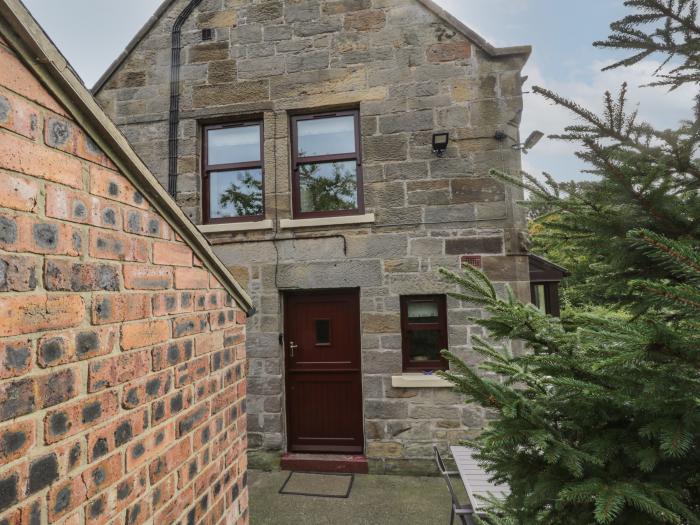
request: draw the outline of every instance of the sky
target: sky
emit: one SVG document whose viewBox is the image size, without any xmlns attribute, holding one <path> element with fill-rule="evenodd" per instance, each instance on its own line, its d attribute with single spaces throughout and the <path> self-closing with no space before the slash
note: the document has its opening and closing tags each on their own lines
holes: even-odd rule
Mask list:
<svg viewBox="0 0 700 525">
<path fill-rule="evenodd" d="M 568 111 L 555 107 L 530 91 L 533 85 L 548 88 L 595 111 L 600 111 L 605 90 L 616 92 L 625 80 L 630 86 L 630 110 L 639 106 L 640 117 L 660 128 L 675 126 L 682 119 L 690 117 L 692 89 L 682 89 L 670 94 L 663 88 L 639 88 L 648 81 L 657 64 L 651 61 L 630 68 L 601 72 L 602 68 L 620 56 L 612 51 L 592 48 L 592 42 L 607 37 L 610 22 L 621 17 L 626 11 L 621 0 L 434 0 L 495 46 L 533 45 L 533 53 L 523 73 L 529 77 L 524 89 L 525 107 L 521 130 L 523 138 L 535 129 L 550 134 L 560 132 L 567 125 L 575 122 Z M 118 55 L 160 4 L 160 0 L 24 0 L 27 6 L 61 50 L 88 86 L 92 86 L 108 66 Z M 590 178 L 580 172 L 584 167 L 574 155 L 575 145 L 544 138 L 524 159 L 524 169 L 536 176 L 545 171 L 562 181 Z"/>
</svg>

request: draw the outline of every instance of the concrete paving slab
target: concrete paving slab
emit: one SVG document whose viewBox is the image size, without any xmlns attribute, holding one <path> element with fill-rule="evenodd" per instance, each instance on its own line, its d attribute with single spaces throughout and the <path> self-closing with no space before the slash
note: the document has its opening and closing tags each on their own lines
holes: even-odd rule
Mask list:
<svg viewBox="0 0 700 525">
<path fill-rule="evenodd" d="M 340 499 L 279 494 L 279 490 L 290 473 L 283 471 L 267 472 L 251 470 L 249 474 L 250 506 L 250 525 L 328 525 L 448 525 L 450 515 L 450 497 L 443 479 L 436 477 L 411 477 L 380 475 L 356 475 L 350 496 L 346 499 Z"/>
</svg>

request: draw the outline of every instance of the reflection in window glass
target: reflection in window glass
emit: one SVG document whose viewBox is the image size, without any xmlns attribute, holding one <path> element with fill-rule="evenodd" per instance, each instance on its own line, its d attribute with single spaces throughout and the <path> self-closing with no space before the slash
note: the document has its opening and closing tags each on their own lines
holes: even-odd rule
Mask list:
<svg viewBox="0 0 700 525">
<path fill-rule="evenodd" d="M 260 161 L 260 125 L 250 125 L 244 126 L 209 130 L 207 138 L 208 162 L 209 165 L 223 164 L 232 164 L 246 162 L 255 162 Z"/>
<path fill-rule="evenodd" d="M 353 116 L 321 118 L 312 120 L 299 120 L 298 125 L 298 155 L 302 157 L 317 156 L 322 156 L 345 153 L 355 153 L 355 120 Z"/>
<path fill-rule="evenodd" d="M 410 361 L 417 363 L 428 361 L 435 361 L 441 358 L 440 353 L 442 349 L 440 342 L 441 332 L 438 330 L 418 330 L 409 332 Z"/>
<path fill-rule="evenodd" d="M 210 177 L 210 218 L 229 218 L 263 215 L 262 169 L 246 169 L 218 172 L 211 172 Z"/>
<path fill-rule="evenodd" d="M 315 320 L 316 344 L 330 344 L 330 320 L 325 319 L 323 320 Z"/>
<path fill-rule="evenodd" d="M 544 284 L 538 284 L 533 286 L 535 294 L 533 294 L 534 304 L 541 312 L 546 313 L 546 288 Z"/>
<path fill-rule="evenodd" d="M 410 301 L 407 306 L 408 322 L 427 323 L 433 323 L 438 322 L 439 314 L 438 304 L 434 301 Z"/>
<path fill-rule="evenodd" d="M 355 161 L 303 164 L 299 165 L 299 183 L 300 207 L 302 212 L 348 210 L 357 209 L 357 166 Z"/>
</svg>

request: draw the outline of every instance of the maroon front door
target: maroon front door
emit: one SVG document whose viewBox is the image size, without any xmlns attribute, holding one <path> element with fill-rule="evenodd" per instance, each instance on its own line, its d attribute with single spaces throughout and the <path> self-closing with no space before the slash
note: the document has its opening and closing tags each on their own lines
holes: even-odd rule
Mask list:
<svg viewBox="0 0 700 525">
<path fill-rule="evenodd" d="M 359 291 L 341 291 L 287 294 L 285 299 L 285 345 L 288 448 L 292 452 L 359 453 L 363 451 L 359 305 Z"/>
</svg>

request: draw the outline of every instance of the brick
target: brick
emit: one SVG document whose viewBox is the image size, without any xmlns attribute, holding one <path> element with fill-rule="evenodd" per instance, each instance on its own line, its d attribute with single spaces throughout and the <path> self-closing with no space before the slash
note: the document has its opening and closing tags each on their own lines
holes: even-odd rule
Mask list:
<svg viewBox="0 0 700 525">
<path fill-rule="evenodd" d="M 69 474 L 76 469 L 84 465 L 83 449 L 84 447 L 82 437 L 72 442 L 66 442 L 53 447 L 53 450 L 56 450 L 57 454 L 60 458 L 59 463 L 64 466 L 62 471 Z"/>
<path fill-rule="evenodd" d="M 191 384 L 205 377 L 209 372 L 209 360 L 208 356 L 203 356 L 203 357 L 195 359 L 177 367 L 176 369 L 175 384 L 176 388 L 180 388 L 189 384 Z"/>
<path fill-rule="evenodd" d="M 151 433 L 144 438 L 129 445 L 126 454 L 126 466 L 128 472 L 147 462 L 167 448 L 175 439 L 175 428 L 174 421 Z"/>
<path fill-rule="evenodd" d="M 46 215 L 49 217 L 116 230 L 121 228 L 121 210 L 119 206 L 93 196 L 83 192 L 79 192 L 55 185 L 47 185 L 46 194 Z"/>
<path fill-rule="evenodd" d="M 151 492 L 151 505 L 155 513 L 166 504 L 174 495 L 176 488 L 176 475 L 171 475 L 157 485 Z"/>
<path fill-rule="evenodd" d="M 88 499 L 116 482 L 123 475 L 122 464 L 122 456 L 117 453 L 86 470 L 82 475 L 83 481 L 87 489 Z"/>
<path fill-rule="evenodd" d="M 34 257 L 28 256 L 12 256 L 4 254 L 0 254 L 0 291 L 11 291 L 22 292 L 35 290 L 37 286 L 37 264 L 38 260 Z"/>
<path fill-rule="evenodd" d="M 126 516 L 126 525 L 141 525 L 149 521 L 152 515 L 151 508 L 146 499 L 144 498 L 136 502 L 127 509 Z M 155 520 L 153 523 L 167 523 Z"/>
<path fill-rule="evenodd" d="M 376 31 L 384 28 L 386 21 L 384 12 L 380 10 L 362 10 L 348 13 L 345 17 L 345 30 L 366 31 Z"/>
<path fill-rule="evenodd" d="M 169 239 L 170 235 L 169 226 L 157 215 L 145 211 L 137 210 L 125 210 L 123 221 L 123 227 L 124 231 L 134 234 L 165 239 Z"/>
<path fill-rule="evenodd" d="M 429 46 L 427 50 L 427 57 L 430 62 L 444 62 L 467 59 L 471 57 L 471 46 L 469 42 L 448 42 L 446 43 L 439 43 Z"/>
<path fill-rule="evenodd" d="M 172 373 L 169 369 L 160 373 L 151 375 L 142 379 L 131 382 L 123 387 L 122 406 L 127 409 L 131 409 L 164 396 L 171 390 L 172 384 Z"/>
<path fill-rule="evenodd" d="M 221 349 L 224 345 L 224 333 L 220 331 L 211 333 L 198 335 L 195 338 L 195 350 L 197 357 Z"/>
<path fill-rule="evenodd" d="M 18 215 L 0 214 L 0 248 L 12 252 L 28 252 L 40 254 L 47 254 L 77 256 L 82 255 L 82 237 L 80 231 L 70 225 L 40 220 L 30 216 Z"/>
<path fill-rule="evenodd" d="M 210 414 L 210 406 L 208 401 L 197 406 L 177 419 L 176 426 L 178 438 L 190 432 L 206 421 Z"/>
<path fill-rule="evenodd" d="M 159 316 L 174 314 L 192 312 L 194 308 L 193 292 L 184 292 L 160 293 L 153 296 L 152 300 L 153 316 Z"/>
<path fill-rule="evenodd" d="M 125 265 L 123 270 L 124 280 L 124 285 L 127 289 L 148 290 L 159 290 L 172 288 L 173 282 L 173 272 L 171 268 L 163 267 L 139 265 Z"/>
<path fill-rule="evenodd" d="M 46 415 L 44 421 L 46 443 L 50 444 L 74 435 L 85 429 L 106 421 L 116 415 L 118 408 L 117 396 L 115 392 L 107 392 L 72 403 L 71 405 L 50 411 Z"/>
<path fill-rule="evenodd" d="M 90 193 L 94 195 L 144 209 L 148 209 L 149 205 L 146 201 L 141 193 L 123 176 L 120 173 L 97 166 L 92 165 L 90 168 Z"/>
<path fill-rule="evenodd" d="M 34 460 L 29 464 L 27 480 L 26 494 L 31 495 L 47 487 L 59 478 L 59 468 L 57 456 L 53 453 Z"/>
<path fill-rule="evenodd" d="M 208 330 L 208 318 L 207 314 L 197 314 L 193 315 L 181 316 L 173 319 L 172 324 L 173 326 L 172 331 L 175 338 L 183 337 L 206 331 Z"/>
<path fill-rule="evenodd" d="M 56 484 L 49 492 L 47 501 L 49 522 L 53 522 L 66 515 L 79 506 L 87 499 L 87 489 L 81 477 L 76 477 Z"/>
<path fill-rule="evenodd" d="M 242 326 L 224 331 L 224 346 L 228 347 L 231 346 L 236 346 L 245 343 L 245 328 Z"/>
<path fill-rule="evenodd" d="M 237 312 L 233 309 L 229 309 L 225 310 L 217 311 L 209 313 L 210 321 L 211 330 L 217 330 L 230 327 L 240 323 L 241 321 Z M 243 315 L 243 312 L 239 313 Z"/>
<path fill-rule="evenodd" d="M 154 321 L 146 320 L 148 321 L 137 322 L 124 325 L 121 328 L 121 345 L 123 350 L 127 350 L 149 346 L 164 342 L 170 338 L 170 323 L 165 320 L 158 320 Z"/>
<path fill-rule="evenodd" d="M 207 270 L 195 268 L 177 268 L 175 271 L 175 287 L 178 289 L 204 289 L 208 288 L 209 280 L 209 275 Z"/>
<path fill-rule="evenodd" d="M 39 187 L 36 181 L 20 177 L 7 174 L 3 174 L 0 178 L 0 208 L 9 208 L 14 210 L 31 212 L 35 210 L 38 201 Z M 2 98 L 0 95 L 0 105 Z"/>
<path fill-rule="evenodd" d="M 92 323 L 97 325 L 102 324 L 136 320 L 151 317 L 151 296 L 143 294 L 111 294 L 107 295 L 96 296 L 93 300 L 92 307 Z"/>
<path fill-rule="evenodd" d="M 88 392 L 94 392 L 121 384 L 136 378 L 142 377 L 150 372 L 150 352 L 146 350 L 111 357 L 97 361 L 91 361 L 89 364 L 88 387 Z"/>
<path fill-rule="evenodd" d="M 187 409 L 192 405 L 193 399 L 193 394 L 191 388 L 186 388 L 170 394 L 167 398 L 156 401 L 152 405 L 152 421 L 156 424 L 168 419 L 175 414 Z"/>
<path fill-rule="evenodd" d="M 109 354 L 114 348 L 117 335 L 116 329 L 110 327 L 70 332 L 63 332 L 44 336 L 37 342 L 37 363 L 44 368 L 93 358 L 102 355 Z"/>
<path fill-rule="evenodd" d="M 87 435 L 87 458 L 90 463 L 104 457 L 142 435 L 149 427 L 149 409 L 142 409 L 121 417 L 108 425 L 98 430 L 92 431 Z"/>
<path fill-rule="evenodd" d="M 123 234 L 115 233 L 110 233 L 94 229 L 90 230 L 90 242 L 89 253 L 91 257 L 103 259 L 118 260 L 132 262 L 146 262 L 148 258 L 148 251 L 147 242 L 143 239 Z"/>
<path fill-rule="evenodd" d="M 79 263 L 68 260 L 52 259 L 46 259 L 44 273 L 44 284 L 46 289 L 50 291 L 70 291 L 75 292 L 98 291 L 118 291 L 120 287 L 119 273 L 121 267 L 114 265 L 95 263 Z"/>
<path fill-rule="evenodd" d="M 37 499 L 25 505 L 21 510 L 22 514 L 20 522 L 17 522 L 25 525 L 39 525 L 41 522 L 41 520 L 43 501 L 39 499 Z"/>
<path fill-rule="evenodd" d="M 0 86 L 3 86 L 47 108 L 56 113 L 65 114 L 63 109 L 56 101 L 46 90 L 39 81 L 19 60 L 14 54 L 7 49 L 0 47 L 0 61 L 3 65 L 0 75 Z"/>
<path fill-rule="evenodd" d="M 181 244 L 161 242 L 153 242 L 153 264 L 191 267 L 193 261 L 193 256 L 192 251 L 187 245 Z"/>
<path fill-rule="evenodd" d="M 62 329 L 77 326 L 82 322 L 85 314 L 85 306 L 82 297 L 74 295 L 58 296 L 32 295 L 17 297 L 0 297 L 0 311 L 4 312 L 0 319 L 0 336 L 10 336 L 37 332 L 54 329 Z"/>
<path fill-rule="evenodd" d="M 115 489 L 116 495 L 114 499 L 114 505 L 113 514 L 118 514 L 147 490 L 148 482 L 148 472 L 145 468 L 137 473 L 131 475 L 118 483 Z"/>
<path fill-rule="evenodd" d="M 6 421 L 30 413 L 36 409 L 36 400 L 35 387 L 33 379 L 26 379 L 0 384 L 0 421 Z"/>
<path fill-rule="evenodd" d="M 157 371 L 169 367 L 188 361 L 193 357 L 193 339 L 181 341 L 171 341 L 166 344 L 155 347 L 152 351 L 152 362 L 153 370 Z"/>
<path fill-rule="evenodd" d="M 107 166 L 112 166 L 111 162 L 89 136 L 79 127 L 71 121 L 66 119 L 52 116 L 48 116 L 45 120 L 44 127 L 44 138 L 46 145 L 93 162 Z"/>
<path fill-rule="evenodd" d="M 0 142 L 0 167 L 8 170 L 30 175 L 76 188 L 81 188 L 83 183 L 82 165 L 80 161 L 63 153 L 48 149 L 38 144 L 8 133 L 3 133 Z"/>
<path fill-rule="evenodd" d="M 56 372 L 35 378 L 37 395 L 37 408 L 45 408 L 54 406 L 65 402 L 77 396 L 80 388 L 80 370 L 76 368 L 74 369 L 66 369 Z"/>
<path fill-rule="evenodd" d="M 19 483 L 20 481 L 18 472 L 7 472 L 0 475 L 0 512 L 2 512 L 9 508 L 17 502 L 19 498 L 20 490 Z"/>
<path fill-rule="evenodd" d="M 0 379 L 5 379 L 22 376 L 31 369 L 32 363 L 32 352 L 33 344 L 31 340 L 27 339 L 19 339 L 21 340 L 4 341 L 0 341 Z"/>
<path fill-rule="evenodd" d="M 14 132 L 33 140 L 37 138 L 39 129 L 39 120 L 38 113 L 34 106 L 21 98 L 9 93 L 0 93 L 0 126 Z"/>
<path fill-rule="evenodd" d="M 36 433 L 35 430 L 35 423 L 32 419 L 28 421 L 16 422 L 10 423 L 0 428 L 0 465 L 4 465 L 21 457 L 27 453 L 35 444 Z"/>
<path fill-rule="evenodd" d="M 110 510 L 108 500 L 109 495 L 106 493 L 95 497 L 86 504 L 83 511 L 85 515 L 85 525 L 105 525 L 110 518 L 109 514 Z"/>
<path fill-rule="evenodd" d="M 172 472 L 190 456 L 191 452 L 191 444 L 189 439 L 183 439 L 153 461 L 149 465 L 149 475 L 151 484 L 156 483 Z"/>
<path fill-rule="evenodd" d="M 216 289 L 221 289 L 224 287 L 223 286 L 216 277 L 212 274 L 210 274 L 209 279 L 209 288 Z"/>
</svg>

